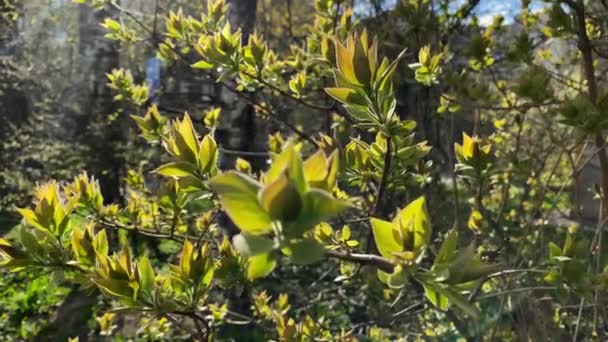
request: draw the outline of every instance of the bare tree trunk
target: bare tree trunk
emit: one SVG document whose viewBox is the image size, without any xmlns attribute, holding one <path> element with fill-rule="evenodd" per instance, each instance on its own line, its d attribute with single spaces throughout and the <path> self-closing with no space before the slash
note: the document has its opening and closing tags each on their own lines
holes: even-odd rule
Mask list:
<svg viewBox="0 0 608 342">
<path fill-rule="evenodd" d="M 264 137 L 256 122 L 255 111 L 252 105 L 230 92 L 223 90 L 220 96 L 223 108 L 218 130 L 218 144 L 225 152 L 220 153 L 219 165 L 221 169 L 233 168 L 235 160 L 239 157 L 248 160 L 256 170 L 264 166 L 264 158 L 255 157 L 250 154 L 239 154 L 229 151 L 240 151 L 253 152 L 263 148 L 264 144 L 259 140 Z M 254 31 L 256 16 L 257 0 L 229 0 L 229 20 L 233 28 L 242 28 L 242 42 L 246 45 L 249 35 Z M 256 95 L 252 93 L 246 93 L 242 95 L 253 99 Z"/>
<path fill-rule="evenodd" d="M 80 117 L 78 126 L 81 132 L 88 132 L 84 136 L 84 143 L 91 147 L 92 159 L 90 169 L 99 180 L 102 193 L 107 202 L 114 202 L 120 200 L 121 196 L 120 186 L 122 169 L 124 162 L 119 149 L 124 138 L 124 121 L 122 115 L 110 123 L 108 116 L 118 110 L 118 106 L 113 100 L 113 94 L 107 86 L 108 81 L 106 75 L 119 67 L 119 57 L 118 44 L 105 38 L 104 29 L 98 24 L 108 17 L 117 18 L 119 13 L 112 7 L 94 12 L 89 6 L 81 6 L 79 14 L 80 39 L 79 44 L 80 57 L 85 59 L 81 64 L 86 71 L 80 74 L 89 75 L 82 81 L 86 94 L 80 97 L 84 100 L 82 104 L 83 113 Z"/>
<path fill-rule="evenodd" d="M 257 126 L 254 106 L 233 94 L 224 90 L 219 94 L 223 108 L 216 136 L 220 150 L 218 165 L 220 169 L 233 169 L 236 159 L 240 157 L 250 162 L 254 170 L 262 168 L 266 158 L 257 158 L 249 154 L 234 153 L 238 151 L 253 152 L 266 145 L 261 141 L 265 136 Z M 253 32 L 256 16 L 257 0 L 229 0 L 229 19 L 233 28 L 241 28 L 243 44 L 247 42 L 249 35 Z M 241 291 L 231 291 L 229 298 L 230 310 L 249 316 L 251 312 L 250 290 L 246 288 Z M 224 227 L 230 237 L 239 232 L 226 214 L 222 213 L 218 219 L 220 226 Z M 249 327 L 244 330 L 241 326 L 238 330 L 226 329 L 222 333 L 238 338 L 238 336 L 244 337 L 251 333 Z M 255 97 L 255 93 L 244 93 L 243 95 L 251 98 Z"/>
</svg>

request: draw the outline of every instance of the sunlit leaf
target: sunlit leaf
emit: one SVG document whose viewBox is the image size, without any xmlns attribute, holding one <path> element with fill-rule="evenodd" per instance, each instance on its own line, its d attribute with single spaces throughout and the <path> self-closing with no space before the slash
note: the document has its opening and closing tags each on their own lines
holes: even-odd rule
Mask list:
<svg viewBox="0 0 608 342">
<path fill-rule="evenodd" d="M 371 218 L 370 222 L 374 236 L 375 242 L 379 252 L 384 257 L 388 259 L 392 259 L 394 257 L 394 253 L 403 251 L 403 246 L 402 241 L 396 239 L 396 235 L 394 232 L 393 224 L 390 222 L 375 218 Z"/>
<path fill-rule="evenodd" d="M 272 272 L 276 265 L 276 259 L 272 253 L 267 253 L 254 256 L 248 259 L 247 268 L 247 279 L 254 280 L 258 278 L 264 277 L 268 275 Z"/>
<path fill-rule="evenodd" d="M 181 177 L 192 176 L 196 171 L 196 166 L 188 162 L 172 162 L 163 165 L 153 171 L 164 176 L 180 178 Z"/>
<path fill-rule="evenodd" d="M 302 207 L 302 200 L 295 186 L 289 180 L 286 175 L 282 175 L 264 187 L 259 194 L 259 199 L 262 206 L 269 214 L 271 218 L 288 222 L 294 220 L 298 215 Z"/>
<path fill-rule="evenodd" d="M 234 171 L 229 171 L 217 176 L 210 180 L 209 184 L 210 188 L 220 196 L 223 208 L 236 225 L 243 231 L 252 234 L 263 234 L 271 231 L 271 218 L 258 201 L 258 193 L 261 187 L 260 184 L 248 176 Z"/>
<path fill-rule="evenodd" d="M 274 243 L 271 239 L 259 236 L 242 233 L 234 236 L 232 240 L 234 246 L 239 252 L 243 257 L 248 258 L 256 255 L 270 252 L 274 248 Z"/>
</svg>

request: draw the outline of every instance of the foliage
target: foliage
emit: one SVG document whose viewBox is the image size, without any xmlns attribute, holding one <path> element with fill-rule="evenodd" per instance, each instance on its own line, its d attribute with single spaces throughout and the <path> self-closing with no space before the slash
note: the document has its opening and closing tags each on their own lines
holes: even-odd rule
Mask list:
<svg viewBox="0 0 608 342">
<path fill-rule="evenodd" d="M 83 172 L 71 182 L 49 181 L 35 188 L 33 205 L 17 209 L 23 220 L 12 237 L 0 240 L 1 265 L 9 271 L 52 275 L 62 284 L 72 284 L 92 293 L 101 292 L 108 310 L 97 317 L 100 335 L 119 334 L 115 320 L 119 315 L 141 315 L 138 337 L 153 339 L 187 338 L 201 340 L 245 338 L 282 341 L 407 339 L 411 330 L 417 340 L 434 337 L 448 341 L 456 338 L 554 340 L 602 337 L 600 322 L 606 317 L 602 297 L 608 285 L 604 228 L 607 213 L 608 167 L 603 133 L 606 96 L 602 93 L 593 44 L 603 31 L 583 2 L 555 1 L 540 14 L 532 11 L 525 0 L 517 20 L 521 27 L 511 46 L 501 16 L 482 26 L 475 17 L 466 25 L 472 36 L 460 46 L 451 40 L 474 6 L 472 1 L 459 7 L 448 1 L 400 1 L 389 16 L 407 20 L 406 33 L 417 33 L 413 56 L 401 47 L 392 53 L 353 17 L 353 11 L 345 1 L 316 0 L 312 25 L 302 29 L 307 39 L 287 43 L 242 30 L 228 20 L 228 4 L 223 0 L 212 0 L 200 19 L 181 9 L 169 10 L 156 52 L 169 66 L 184 62 L 192 71 L 216 80 L 226 90 L 251 103 L 260 120 L 276 122 L 282 129 L 268 135 L 267 169 L 258 170 L 241 158 L 232 171 L 219 168 L 223 149 L 216 134 L 224 109 L 210 107 L 200 119 L 187 113 L 172 119 L 161 107 L 149 104 L 147 85 L 137 82 L 130 71 L 119 68 L 108 75 L 108 87 L 116 93 L 114 99 L 134 108 L 133 119 L 143 139 L 155 149 L 160 145 L 166 152 L 150 161 L 153 172 L 128 171 L 124 202 L 110 203 L 97 179 Z M 596 153 L 602 172 L 597 223 L 587 232 L 581 219 L 564 231 L 556 213 L 579 210 L 565 191 Z M 128 46 L 145 40 L 146 24 L 113 2 L 78 0 L 101 10 L 112 8 L 126 13 L 125 20 L 106 19 L 102 25 L 109 39 Z M 284 107 L 305 110 L 311 118 L 331 120 L 326 132 L 315 135 L 283 114 Z M 417 118 L 399 103 L 397 95 L 405 77 L 425 102 L 417 105 L 425 116 Z M 554 60 L 550 48 L 554 41 L 576 45 L 568 58 L 583 65 L 578 82 L 569 64 Z M 453 138 L 455 116 L 474 112 L 472 135 L 463 131 L 461 142 Z M 450 127 L 448 136 L 434 135 L 428 125 Z M 410 59 L 409 69 L 398 67 L 403 59 Z M 586 148 L 589 136 L 596 149 L 592 153 Z"/>
</svg>

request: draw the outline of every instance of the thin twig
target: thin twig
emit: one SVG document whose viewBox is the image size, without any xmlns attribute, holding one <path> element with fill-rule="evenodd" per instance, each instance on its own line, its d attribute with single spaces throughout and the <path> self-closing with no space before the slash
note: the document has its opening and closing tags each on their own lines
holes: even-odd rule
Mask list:
<svg viewBox="0 0 608 342">
<path fill-rule="evenodd" d="M 394 264 L 389 261 L 389 260 L 377 255 L 371 254 L 349 253 L 328 250 L 324 253 L 327 257 L 341 260 L 354 262 L 360 264 L 373 266 L 383 271 L 388 273 L 392 273 L 394 268 Z"/>
</svg>

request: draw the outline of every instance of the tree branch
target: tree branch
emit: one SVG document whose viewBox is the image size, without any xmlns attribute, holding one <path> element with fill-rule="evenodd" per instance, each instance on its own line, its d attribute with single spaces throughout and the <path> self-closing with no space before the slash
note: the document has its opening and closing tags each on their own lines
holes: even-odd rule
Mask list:
<svg viewBox="0 0 608 342">
<path fill-rule="evenodd" d="M 593 46 L 587 32 L 584 2 L 578 3 L 572 0 L 563 0 L 574 12 L 577 24 L 578 48 L 581 53 L 585 78 L 587 82 L 589 98 L 593 104 L 597 104 L 598 100 L 598 88 L 593 57 Z M 608 158 L 605 147 L 605 139 L 602 133 L 600 132 L 595 135 L 595 144 L 598 149 L 598 158 L 600 163 L 601 173 L 601 183 L 600 210 L 596 234 L 597 238 L 595 246 L 590 247 L 596 254 L 596 264 L 595 271 L 599 273 L 600 269 L 600 260 L 602 253 L 602 240 L 603 226 L 608 216 Z M 595 302 L 593 322 L 594 329 L 597 328 L 598 322 L 599 293 L 597 288 L 595 291 Z"/>
<path fill-rule="evenodd" d="M 327 257 L 357 263 L 362 265 L 366 265 L 375 267 L 383 271 L 388 273 L 392 273 L 395 265 L 388 260 L 380 256 L 372 254 L 348 253 L 341 252 L 329 250 L 327 250 L 325 254 Z"/>
</svg>

